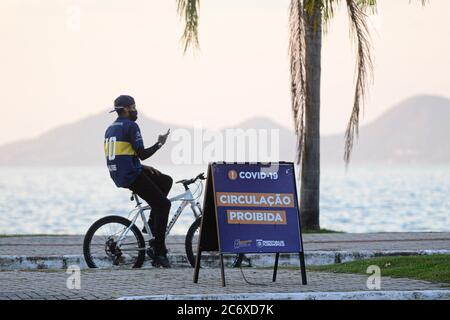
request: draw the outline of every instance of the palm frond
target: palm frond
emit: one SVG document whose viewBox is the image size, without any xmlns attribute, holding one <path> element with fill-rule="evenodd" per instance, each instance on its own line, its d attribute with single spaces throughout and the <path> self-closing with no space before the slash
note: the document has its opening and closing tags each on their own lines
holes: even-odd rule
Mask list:
<svg viewBox="0 0 450 320">
<path fill-rule="evenodd" d="M 195 48 L 199 48 L 198 30 L 199 22 L 199 14 L 200 0 L 177 0 L 177 12 L 180 17 L 185 23 L 185 28 L 181 39 L 183 43 L 184 53 L 186 53 L 189 47 L 192 46 Z"/>
<path fill-rule="evenodd" d="M 367 16 L 365 12 L 365 5 L 373 0 L 369 1 L 347 0 L 347 7 L 350 19 L 351 29 L 352 33 L 357 44 L 356 85 L 353 107 L 345 135 L 345 144 L 344 159 L 347 165 L 349 163 L 354 142 L 354 138 L 358 136 L 359 132 L 359 123 L 360 111 L 363 107 L 368 90 L 368 84 L 372 75 L 373 67 L 370 38 L 367 22 Z"/>
</svg>

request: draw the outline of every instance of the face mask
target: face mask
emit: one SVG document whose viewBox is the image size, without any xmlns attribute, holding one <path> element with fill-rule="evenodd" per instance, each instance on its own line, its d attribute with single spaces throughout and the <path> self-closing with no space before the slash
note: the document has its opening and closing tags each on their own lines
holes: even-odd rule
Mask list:
<svg viewBox="0 0 450 320">
<path fill-rule="evenodd" d="M 132 121 L 136 121 L 137 119 L 138 112 L 136 111 L 130 111 L 129 114 L 129 119 Z"/>
</svg>

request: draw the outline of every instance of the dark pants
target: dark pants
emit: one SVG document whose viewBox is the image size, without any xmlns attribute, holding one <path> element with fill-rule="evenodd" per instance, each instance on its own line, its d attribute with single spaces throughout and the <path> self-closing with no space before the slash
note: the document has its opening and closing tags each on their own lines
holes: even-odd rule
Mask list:
<svg viewBox="0 0 450 320">
<path fill-rule="evenodd" d="M 172 186 L 173 181 L 170 176 L 160 173 L 161 174 L 152 173 L 144 168 L 141 173 L 129 188 L 140 197 L 146 201 L 151 208 L 151 212 L 149 222 L 152 234 L 155 236 L 155 240 L 154 247 L 158 255 L 162 254 L 167 252 L 165 245 L 165 236 L 171 204 L 167 197 L 168 194 Z"/>
</svg>

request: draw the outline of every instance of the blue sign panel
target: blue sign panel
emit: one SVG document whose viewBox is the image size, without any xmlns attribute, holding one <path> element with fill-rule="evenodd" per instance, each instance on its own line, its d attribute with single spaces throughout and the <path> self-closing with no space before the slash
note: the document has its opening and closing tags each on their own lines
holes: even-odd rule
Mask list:
<svg viewBox="0 0 450 320">
<path fill-rule="evenodd" d="M 225 253 L 274 253 L 303 252 L 300 232 L 299 213 L 296 190 L 294 165 L 290 163 L 280 163 L 268 165 L 258 164 L 230 164 L 213 163 L 212 168 L 214 191 L 214 196 L 220 243 L 220 252 Z"/>
</svg>

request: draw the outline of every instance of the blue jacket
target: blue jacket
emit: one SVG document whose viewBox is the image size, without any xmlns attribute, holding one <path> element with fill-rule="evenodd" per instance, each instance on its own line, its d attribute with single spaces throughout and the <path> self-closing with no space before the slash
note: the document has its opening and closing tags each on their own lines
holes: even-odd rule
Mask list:
<svg viewBox="0 0 450 320">
<path fill-rule="evenodd" d="M 139 127 L 135 122 L 128 119 L 129 118 L 118 117 L 115 122 L 108 127 L 105 133 L 104 148 L 107 165 L 112 179 L 118 188 L 119 187 L 128 188 L 135 180 L 142 170 L 142 166 L 139 158 L 137 155 L 138 149 L 144 149 L 144 145 L 141 133 Z"/>
</svg>

